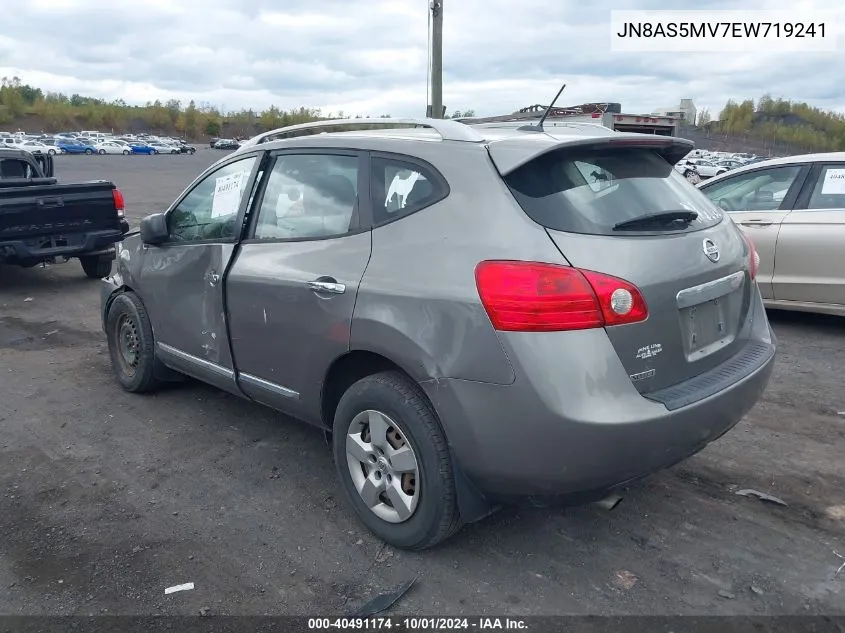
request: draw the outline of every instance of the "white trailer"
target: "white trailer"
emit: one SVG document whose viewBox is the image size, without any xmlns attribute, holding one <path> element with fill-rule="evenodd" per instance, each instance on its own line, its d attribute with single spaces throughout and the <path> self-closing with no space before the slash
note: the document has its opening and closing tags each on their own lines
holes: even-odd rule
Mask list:
<svg viewBox="0 0 845 633">
<path fill-rule="evenodd" d="M 618 112 L 602 111 L 584 112 L 584 105 L 571 108 L 553 108 L 544 121 L 544 127 L 559 127 L 574 123 L 600 125 L 614 131 L 672 136 L 677 136 L 679 131 L 678 118 L 667 116 L 629 114 Z M 465 118 L 461 120 L 467 123 L 488 124 L 496 123 L 513 124 L 529 124 L 539 120 L 545 108 L 541 106 L 533 106 L 508 115 L 478 118 Z"/>
</svg>

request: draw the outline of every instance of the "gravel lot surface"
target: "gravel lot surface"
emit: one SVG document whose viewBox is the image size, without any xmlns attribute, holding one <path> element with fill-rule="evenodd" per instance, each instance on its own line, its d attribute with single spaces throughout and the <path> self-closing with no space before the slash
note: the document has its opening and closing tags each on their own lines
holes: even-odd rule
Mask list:
<svg viewBox="0 0 845 633">
<path fill-rule="evenodd" d="M 693 458 L 634 487 L 616 509 L 508 509 L 469 527 L 434 551 L 412 554 L 385 548 L 361 527 L 343 501 L 322 432 L 195 382 L 148 397 L 125 394 L 114 381 L 99 320 L 98 283 L 85 278 L 77 262 L 43 268 L 0 268 L 0 603 L 2 614 L 342 614 L 411 578 L 419 581 L 395 608 L 398 613 L 459 614 L 845 614 L 845 571 L 836 575 L 845 555 L 845 327 L 842 319 L 773 312 L 770 317 L 780 341 L 779 361 L 765 398 L 733 431 Z M 203 148 L 194 156 L 58 157 L 55 168 L 62 181 L 109 178 L 124 191 L 133 226 L 146 213 L 164 209 L 202 169 L 224 153 Z M 784 507 L 735 494 L 746 487 L 773 495 L 789 504 Z M 195 582 L 195 590 L 165 595 L 166 586 Z"/>
</svg>

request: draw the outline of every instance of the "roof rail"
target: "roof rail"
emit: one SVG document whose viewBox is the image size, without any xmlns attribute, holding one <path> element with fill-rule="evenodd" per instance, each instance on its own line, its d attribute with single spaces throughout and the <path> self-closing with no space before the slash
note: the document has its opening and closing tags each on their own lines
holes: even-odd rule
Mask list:
<svg viewBox="0 0 845 633">
<path fill-rule="evenodd" d="M 402 119 L 380 118 L 375 119 L 365 118 L 355 119 L 337 119 L 321 121 L 316 121 L 288 126 L 268 131 L 260 134 L 247 140 L 241 147 L 252 146 L 270 141 L 304 135 L 297 132 L 303 133 L 315 129 L 357 125 L 362 126 L 413 126 L 430 128 L 437 132 L 443 140 L 451 141 L 478 142 L 484 141 L 484 137 L 471 127 L 459 121 L 447 119 L 413 118 Z"/>
</svg>

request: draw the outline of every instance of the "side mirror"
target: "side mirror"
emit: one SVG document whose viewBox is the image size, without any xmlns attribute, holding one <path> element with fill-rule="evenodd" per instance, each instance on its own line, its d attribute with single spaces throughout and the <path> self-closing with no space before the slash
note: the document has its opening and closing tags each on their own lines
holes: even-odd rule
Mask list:
<svg viewBox="0 0 845 633">
<path fill-rule="evenodd" d="M 142 242 L 149 245 L 156 245 L 166 242 L 169 236 L 166 213 L 161 212 L 149 215 L 141 220 L 140 227 L 140 234 Z"/>
</svg>

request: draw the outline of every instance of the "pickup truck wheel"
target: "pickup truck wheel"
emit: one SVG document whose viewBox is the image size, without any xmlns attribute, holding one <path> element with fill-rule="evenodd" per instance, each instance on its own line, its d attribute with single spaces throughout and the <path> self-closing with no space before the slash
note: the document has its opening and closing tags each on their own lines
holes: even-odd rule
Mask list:
<svg viewBox="0 0 845 633">
<path fill-rule="evenodd" d="M 110 274 L 112 266 L 112 259 L 107 257 L 95 256 L 84 256 L 79 258 L 84 272 L 89 278 L 98 279 L 102 279 Z"/>
<path fill-rule="evenodd" d="M 154 339 L 148 314 L 141 300 L 132 291 L 117 295 L 110 306 L 106 319 L 106 333 L 113 369 L 120 384 L 127 391 L 137 393 L 149 392 L 159 387 L 161 383 L 155 372 L 156 366 Z"/>
<path fill-rule="evenodd" d="M 352 385 L 341 398 L 334 418 L 332 439 L 335 462 L 344 492 L 359 518 L 376 535 L 389 544 L 402 549 L 420 550 L 430 548 L 455 533 L 461 525 L 449 448 L 439 422 L 429 402 L 414 383 L 398 372 L 384 372 L 365 377 Z"/>
</svg>

